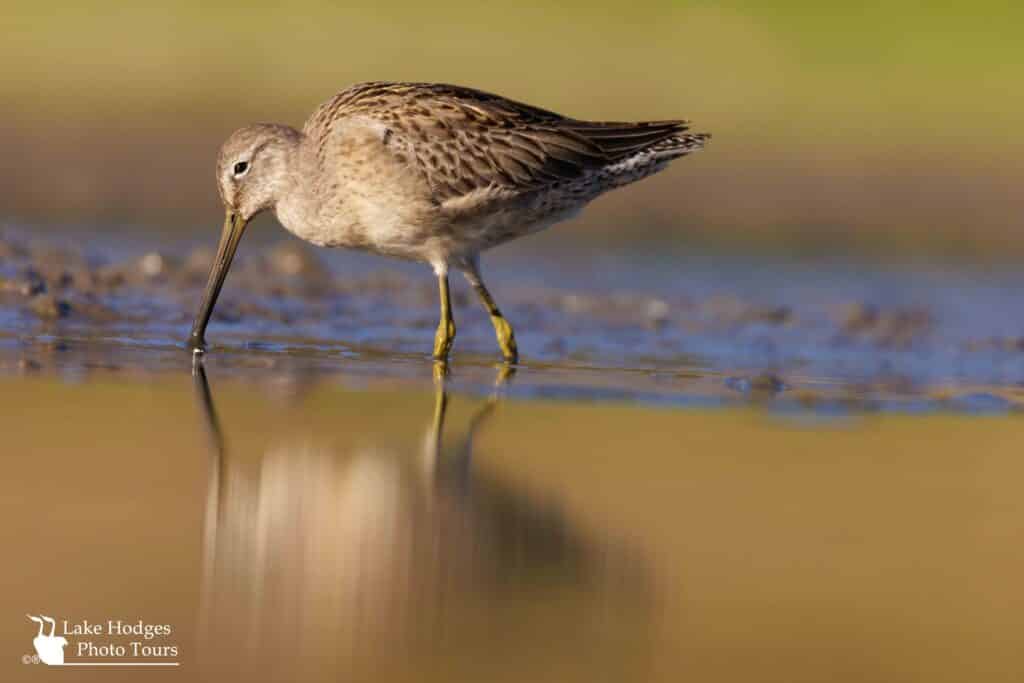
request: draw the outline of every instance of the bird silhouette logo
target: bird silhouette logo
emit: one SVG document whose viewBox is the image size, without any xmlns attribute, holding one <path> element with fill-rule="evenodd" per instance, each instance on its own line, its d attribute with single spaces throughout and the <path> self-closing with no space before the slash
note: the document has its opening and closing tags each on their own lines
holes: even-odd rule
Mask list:
<svg viewBox="0 0 1024 683">
<path fill-rule="evenodd" d="M 26 615 L 31 620 L 39 624 L 38 634 L 33 640 L 33 644 L 40 660 L 47 665 L 64 665 L 64 649 L 68 642 L 63 636 L 54 636 L 55 622 L 53 618 L 41 615 L 40 616 Z M 49 624 L 49 635 L 44 635 L 45 622 Z"/>
</svg>

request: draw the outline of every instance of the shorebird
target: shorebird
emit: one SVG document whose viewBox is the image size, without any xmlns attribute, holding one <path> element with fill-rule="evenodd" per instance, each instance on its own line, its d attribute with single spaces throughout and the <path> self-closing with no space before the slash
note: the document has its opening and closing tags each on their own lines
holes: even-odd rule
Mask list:
<svg viewBox="0 0 1024 683">
<path fill-rule="evenodd" d="M 300 131 L 282 124 L 254 124 L 235 131 L 221 147 L 215 173 L 227 215 L 205 293 L 187 344 L 196 354 L 205 351 L 205 330 L 246 224 L 256 215 L 269 209 L 289 232 L 318 246 L 353 248 L 430 264 L 439 281 L 440 318 L 433 349 L 434 359 L 447 360 L 456 332 L 449 291 L 448 270 L 461 270 L 489 314 L 505 361 L 517 362 L 518 352 L 513 330 L 484 284 L 479 261 L 481 252 L 572 217 L 598 195 L 663 170 L 670 161 L 702 148 L 710 135 L 689 133 L 686 121 L 604 122 L 578 120 L 479 90 L 444 84 L 372 82 L 350 86 L 317 108 Z"/>
</svg>

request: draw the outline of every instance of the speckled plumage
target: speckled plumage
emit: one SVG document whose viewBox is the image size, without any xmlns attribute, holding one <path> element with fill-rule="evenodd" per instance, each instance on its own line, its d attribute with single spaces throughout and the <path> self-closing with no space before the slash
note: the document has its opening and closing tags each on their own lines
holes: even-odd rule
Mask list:
<svg viewBox="0 0 1024 683">
<path fill-rule="evenodd" d="M 688 133 L 685 120 L 631 123 L 581 121 L 478 90 L 445 84 L 372 82 L 351 86 L 317 108 L 300 131 L 276 124 L 258 124 L 239 129 L 223 144 L 217 166 L 219 189 L 230 216 L 238 217 L 241 227 L 258 212 L 271 209 L 285 228 L 302 239 L 321 246 L 356 248 L 391 256 L 428 262 L 443 279 L 451 266 L 463 270 L 496 321 L 507 326 L 482 283 L 477 260 L 482 251 L 569 218 L 599 194 L 658 172 L 671 161 L 703 147 L 710 135 Z M 511 350 L 502 342 L 506 357 L 515 357 L 514 340 L 508 327 Z M 435 355 L 446 355 L 450 341 L 435 347 Z M 443 280 L 442 299 L 447 297 L 447 280 Z"/>
<path fill-rule="evenodd" d="M 318 245 L 361 248 L 387 255 L 427 261 L 438 268 L 462 263 L 484 250 L 569 217 L 601 193 L 659 171 L 670 161 L 702 147 L 708 135 L 687 133 L 685 121 L 636 123 L 580 121 L 480 91 L 450 85 L 376 82 L 351 86 L 317 108 L 299 133 L 285 127 L 262 124 L 241 129 L 230 138 L 222 150 L 218 175 L 225 195 L 231 195 L 231 168 L 237 159 L 252 161 L 257 176 L 258 154 L 246 154 L 262 146 L 278 144 L 287 152 L 287 162 L 274 168 L 285 177 L 270 184 L 276 196 L 269 206 L 288 230 Z"/>
</svg>

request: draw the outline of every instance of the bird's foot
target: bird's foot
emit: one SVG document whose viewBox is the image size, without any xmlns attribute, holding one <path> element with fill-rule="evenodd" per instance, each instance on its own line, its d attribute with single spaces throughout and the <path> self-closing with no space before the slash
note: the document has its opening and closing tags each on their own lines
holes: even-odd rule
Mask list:
<svg viewBox="0 0 1024 683">
<path fill-rule="evenodd" d="M 518 350 L 512 327 L 504 317 L 500 316 L 492 316 L 492 322 L 495 330 L 499 345 L 501 348 L 505 362 L 514 364 L 518 362 Z"/>
<path fill-rule="evenodd" d="M 446 361 L 448 357 L 456 335 L 456 330 L 454 322 L 450 321 L 442 321 L 438 328 L 436 333 L 433 354 L 434 359 L 440 361 Z"/>
<path fill-rule="evenodd" d="M 495 390 L 501 390 L 509 383 L 516 373 L 516 369 L 512 363 L 504 362 L 497 366 L 496 365 L 497 372 L 494 385 Z"/>
<path fill-rule="evenodd" d="M 447 360 L 435 360 L 433 364 L 433 377 L 435 384 L 443 385 L 450 373 L 450 369 Z"/>
</svg>

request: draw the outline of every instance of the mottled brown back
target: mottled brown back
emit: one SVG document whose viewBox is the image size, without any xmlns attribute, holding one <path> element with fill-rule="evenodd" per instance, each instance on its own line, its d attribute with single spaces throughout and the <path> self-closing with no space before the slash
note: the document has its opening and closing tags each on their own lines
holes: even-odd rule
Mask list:
<svg viewBox="0 0 1024 683">
<path fill-rule="evenodd" d="M 368 118 L 384 125 L 383 143 L 402 161 L 422 171 L 438 203 L 481 190 L 499 188 L 515 191 L 537 190 L 579 178 L 588 172 L 607 168 L 646 152 L 658 153 L 658 161 L 666 161 L 702 147 L 708 134 L 688 134 L 685 120 L 631 123 L 581 121 L 475 89 L 443 84 L 371 82 L 352 86 L 322 105 L 307 122 L 304 132 L 314 140 L 325 141 L 334 123 L 350 118 Z"/>
</svg>

